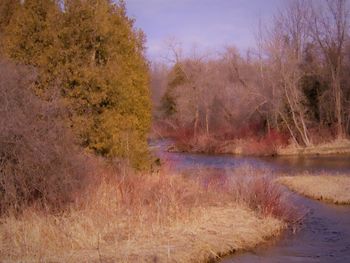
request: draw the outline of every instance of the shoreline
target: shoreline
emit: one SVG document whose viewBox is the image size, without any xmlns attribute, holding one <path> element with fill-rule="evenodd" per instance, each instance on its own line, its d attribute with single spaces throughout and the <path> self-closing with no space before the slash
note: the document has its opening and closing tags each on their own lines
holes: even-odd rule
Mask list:
<svg viewBox="0 0 350 263">
<path fill-rule="evenodd" d="M 329 156 L 346 155 L 350 155 L 350 140 L 345 140 L 341 141 L 335 141 L 330 143 L 320 144 L 302 148 L 291 145 L 282 148 L 278 147 L 275 152 L 271 153 L 255 152 L 244 152 L 240 146 L 238 146 L 234 143 L 224 143 L 225 147 L 220 146 L 214 151 L 202 149 L 199 150 L 192 146 L 180 147 L 176 146 L 176 143 L 171 144 L 167 147 L 166 151 L 170 152 L 179 153 L 207 154 L 223 155 L 244 156 L 269 157 L 287 157 L 320 156 Z"/>
<path fill-rule="evenodd" d="M 343 140 L 341 141 L 336 141 L 329 143 L 322 144 L 301 148 L 299 148 L 291 146 L 285 148 L 281 148 L 277 150 L 277 154 L 280 156 L 317 156 L 321 155 L 325 156 L 330 155 L 350 155 L 350 141 L 348 140 Z"/>
<path fill-rule="evenodd" d="M 63 218 L 49 216 L 45 218 L 35 214 L 25 220 L 13 222 L 11 226 L 24 229 L 29 225 L 34 226 L 33 230 L 28 229 L 23 234 L 32 238 L 32 243 L 27 245 L 27 252 L 16 250 L 19 254 L 7 254 L 4 250 L 0 259 L 6 261 L 38 261 L 56 261 L 75 262 L 79 260 L 86 262 L 106 261 L 119 262 L 196 262 L 200 263 L 209 262 L 216 262 L 225 256 L 232 255 L 236 252 L 255 248 L 259 245 L 279 236 L 286 226 L 283 222 L 272 217 L 259 217 L 255 212 L 242 206 L 235 205 L 230 207 L 212 207 L 195 211 L 192 217 L 184 221 L 179 221 L 167 227 L 160 227 L 160 229 L 150 229 L 146 232 L 142 229 L 136 229 L 135 233 L 126 240 L 114 240 L 108 233 L 104 235 L 95 233 L 97 238 L 93 244 L 78 248 L 70 248 L 58 244 L 63 242 L 72 243 L 67 238 L 63 238 L 71 228 L 82 226 L 88 222 L 90 218 L 79 218 L 80 222 L 72 221 L 73 226 L 67 226 L 70 216 Z M 46 249 L 38 250 L 37 245 L 44 246 L 46 239 L 50 239 L 49 245 Z M 58 235 L 58 238 L 46 237 L 45 233 L 48 229 L 50 233 Z M 6 222 L 0 227 L 1 233 L 5 232 Z M 62 225 L 59 229 L 55 224 Z M 54 247 L 52 242 L 57 243 Z M 84 235 L 89 233 L 80 233 Z"/>
<path fill-rule="evenodd" d="M 330 176 L 325 174 L 318 175 L 302 174 L 301 175 L 289 176 L 283 176 L 277 179 L 276 181 L 290 189 L 292 191 L 296 193 L 312 199 L 328 203 L 332 203 L 338 205 L 350 205 L 350 176 L 346 175 L 334 175 Z"/>
<path fill-rule="evenodd" d="M 210 182 L 207 189 L 195 181 L 168 174 L 154 175 L 131 176 L 127 181 L 103 182 L 79 205 L 68 208 L 61 214 L 54 214 L 29 207 L 19 216 L 9 214 L 0 219 L 0 261 L 56 261 L 75 262 L 79 261 L 90 262 L 181 262 L 185 263 L 195 262 L 199 263 L 218 260 L 222 257 L 236 252 L 251 249 L 280 235 L 290 223 L 284 215 L 288 216 L 290 211 L 280 194 L 280 186 L 272 180 L 267 181 L 245 180 L 245 175 L 238 181 L 227 182 L 227 192 L 219 190 L 223 186 L 213 177 L 207 177 Z M 280 210 L 268 210 L 270 202 L 275 202 L 274 195 L 278 199 L 275 208 Z M 258 187 L 255 195 L 248 192 L 253 187 Z M 264 195 L 268 188 L 273 196 Z M 239 184 L 240 188 L 234 188 Z"/>
</svg>

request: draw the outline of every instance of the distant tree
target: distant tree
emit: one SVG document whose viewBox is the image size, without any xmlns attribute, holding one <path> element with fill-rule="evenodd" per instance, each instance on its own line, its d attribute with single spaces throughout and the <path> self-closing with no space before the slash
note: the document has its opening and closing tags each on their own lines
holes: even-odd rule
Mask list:
<svg viewBox="0 0 350 263">
<path fill-rule="evenodd" d="M 274 101 L 269 100 L 270 103 L 274 103 L 273 108 L 278 114 L 296 144 L 300 144 L 304 146 L 308 146 L 312 144 L 309 131 L 309 127 L 310 122 L 306 106 L 306 98 L 301 83 L 304 73 L 302 66 L 303 58 L 303 53 L 309 41 L 307 18 L 309 10 L 303 1 L 291 1 L 285 10 L 281 11 L 279 15 L 275 17 L 273 28 L 270 30 L 265 43 L 265 48 L 268 59 L 267 66 L 274 92 L 280 100 Z"/>
<path fill-rule="evenodd" d="M 169 69 L 168 65 L 158 62 L 153 62 L 150 67 L 151 83 L 150 87 L 151 89 L 151 94 L 153 109 L 153 117 L 158 119 L 161 118 L 161 111 L 159 110 L 162 105 L 162 98 L 164 95 L 166 91 L 167 83 L 168 79 Z"/>
<path fill-rule="evenodd" d="M 163 113 L 165 117 L 169 118 L 173 116 L 177 111 L 176 108 L 177 108 L 176 103 L 176 99 L 171 93 L 168 89 L 165 94 L 162 96 L 161 103 L 161 110 Z"/>
<path fill-rule="evenodd" d="M 320 122 L 320 102 L 319 102 L 321 91 L 322 93 L 322 85 L 320 81 L 317 76 L 313 75 L 306 75 L 302 77 L 301 82 L 302 89 L 306 99 L 305 105 L 308 109 L 309 113 L 308 115 L 315 121 L 318 123 Z"/>
<path fill-rule="evenodd" d="M 173 66 L 168 74 L 167 78 L 166 89 L 164 94 L 161 99 L 161 102 L 160 109 L 165 117 L 168 118 L 172 117 L 177 111 L 177 107 L 175 90 L 177 87 L 186 83 L 186 77 L 182 67 L 179 62 Z"/>
<path fill-rule="evenodd" d="M 343 89 L 341 84 L 342 78 L 342 70 L 344 66 L 344 57 L 345 47 L 349 24 L 349 9 L 346 0 L 327 0 L 325 3 L 326 9 L 319 8 L 319 5 L 313 6 L 312 13 L 309 20 L 311 32 L 313 37 L 320 48 L 324 58 L 326 67 L 330 74 L 330 81 L 334 106 L 334 114 L 336 121 L 337 137 L 342 138 L 345 136 L 344 113 L 343 107 L 344 103 L 343 96 Z"/>
</svg>

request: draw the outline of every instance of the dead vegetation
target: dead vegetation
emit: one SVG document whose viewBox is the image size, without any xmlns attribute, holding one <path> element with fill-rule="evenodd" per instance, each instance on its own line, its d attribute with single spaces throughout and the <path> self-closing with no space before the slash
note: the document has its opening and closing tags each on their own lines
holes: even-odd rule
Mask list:
<svg viewBox="0 0 350 263">
<path fill-rule="evenodd" d="M 277 154 L 280 155 L 290 155 L 288 156 L 297 155 L 324 155 L 345 154 L 349 154 L 350 152 L 350 141 L 347 139 L 339 139 L 334 141 L 326 143 L 323 143 L 315 145 L 311 145 L 307 147 L 302 148 L 296 146 L 292 144 L 287 147 L 279 147 L 277 150 Z"/>
<path fill-rule="evenodd" d="M 75 195 L 86 188 L 91 166 L 84 154 L 74 146 L 74 142 L 61 120 L 62 110 L 54 100 L 44 101 L 35 96 L 30 88 L 34 78 L 33 70 L 4 62 L 0 62 L 0 171 L 0 215 L 12 209 L 20 213 L 22 208 L 34 204 L 58 209 L 73 201 Z"/>
<path fill-rule="evenodd" d="M 108 260 L 120 262 L 203 262 L 237 250 L 250 248 L 280 233 L 287 221 L 293 217 L 295 210 L 287 202 L 286 197 L 278 186 L 266 176 L 253 176 L 248 168 L 237 172 L 242 176 L 227 176 L 220 174 L 202 174 L 198 176 L 186 177 L 162 171 L 157 175 L 131 174 L 124 176 L 120 172 L 110 171 L 101 176 L 102 180 L 99 185 L 77 198 L 75 203 L 63 210 L 61 214 L 54 214 L 29 206 L 21 216 L 9 215 L 0 219 L 0 260 L 25 261 L 57 261 L 74 262 L 79 259 L 85 261 Z"/>
<path fill-rule="evenodd" d="M 278 179 L 279 182 L 285 185 L 294 191 L 311 198 L 337 204 L 350 204 L 350 177 L 343 175 L 315 175 L 305 174 L 303 175 L 282 177 Z"/>
</svg>

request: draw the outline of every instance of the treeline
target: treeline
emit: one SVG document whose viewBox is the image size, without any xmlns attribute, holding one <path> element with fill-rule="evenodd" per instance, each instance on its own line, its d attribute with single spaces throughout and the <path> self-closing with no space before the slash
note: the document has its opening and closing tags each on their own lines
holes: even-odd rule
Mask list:
<svg viewBox="0 0 350 263">
<path fill-rule="evenodd" d="M 133 166 L 140 168 L 145 167 L 148 157 L 146 137 L 149 129 L 151 118 L 150 111 L 148 63 L 145 58 L 144 51 L 145 35 L 134 27 L 133 20 L 127 17 L 124 1 L 115 2 L 107 0 L 23 0 L 0 0 L 0 49 L 2 58 L 22 66 L 28 66 L 36 76 L 32 86 L 33 91 L 42 101 L 59 100 L 66 111 L 65 116 L 61 116 L 74 133 L 80 145 L 102 156 L 124 158 L 130 160 Z"/>
<path fill-rule="evenodd" d="M 165 64 L 153 64 L 153 96 L 158 104 L 158 110 L 155 114 L 162 128 L 186 130 L 194 140 L 204 134 L 212 138 L 236 139 L 254 136 L 261 139 L 271 133 L 289 136 L 290 141 L 299 146 L 307 146 L 332 140 L 347 137 L 350 131 L 350 91 L 349 87 L 350 53 L 348 3 L 344 0 L 325 1 L 319 2 L 297 0 L 289 2 L 285 8 L 275 15 L 272 24 L 268 26 L 260 25 L 256 35 L 257 47 L 243 55 L 231 46 L 219 55 L 210 56 L 205 54 L 183 57 L 180 47 L 172 44 L 170 48 L 173 53 L 173 62 L 170 67 Z"/>
</svg>

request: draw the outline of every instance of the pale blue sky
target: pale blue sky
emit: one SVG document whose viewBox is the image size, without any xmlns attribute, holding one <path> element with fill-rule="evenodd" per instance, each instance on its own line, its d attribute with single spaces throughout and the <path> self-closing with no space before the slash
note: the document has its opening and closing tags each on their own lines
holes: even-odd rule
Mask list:
<svg viewBox="0 0 350 263">
<path fill-rule="evenodd" d="M 243 52 L 255 44 L 254 34 L 260 19 L 268 23 L 277 9 L 281 7 L 287 0 L 126 0 L 127 7 L 129 16 L 136 19 L 136 26 L 142 29 L 147 34 L 147 54 L 152 59 L 157 59 L 166 54 L 166 45 L 165 43 L 167 39 L 174 38 L 181 42 L 185 51 L 190 50 L 194 44 L 205 50 L 218 51 L 225 45 L 235 45 L 239 50 Z"/>
</svg>

